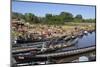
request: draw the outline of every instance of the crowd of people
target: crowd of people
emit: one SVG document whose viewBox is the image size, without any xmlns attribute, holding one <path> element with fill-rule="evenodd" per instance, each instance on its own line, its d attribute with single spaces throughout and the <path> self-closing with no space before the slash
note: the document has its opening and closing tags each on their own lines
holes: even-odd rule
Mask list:
<svg viewBox="0 0 100 67">
<path fill-rule="evenodd" d="M 24 23 L 17 21 L 18 22 L 13 22 L 12 25 L 12 33 L 14 34 L 12 34 L 14 38 L 15 39 L 21 41 L 19 40 L 24 41 L 33 42 L 33 39 L 35 41 L 39 40 L 37 41 L 49 38 L 58 37 L 60 37 L 66 35 L 73 35 L 78 34 L 80 30 L 83 30 L 79 28 L 81 27 L 75 26 L 74 28 L 74 26 L 71 28 L 64 28 L 63 25 L 48 25 L 38 24 L 34 24 Z"/>
</svg>

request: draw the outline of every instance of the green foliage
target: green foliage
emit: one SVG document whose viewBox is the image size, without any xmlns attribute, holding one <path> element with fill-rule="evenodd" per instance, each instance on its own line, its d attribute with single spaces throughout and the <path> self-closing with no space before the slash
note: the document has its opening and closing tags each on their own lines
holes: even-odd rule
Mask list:
<svg viewBox="0 0 100 67">
<path fill-rule="evenodd" d="M 30 22 L 31 24 L 34 23 L 39 23 L 39 22 L 38 18 L 33 14 L 31 13 L 27 13 L 23 16 L 25 16 L 25 19 L 24 19 L 26 22 Z"/>
<path fill-rule="evenodd" d="M 14 12 L 12 14 L 12 19 L 16 19 L 19 20 L 24 19 L 24 15 L 20 13 Z"/>
<path fill-rule="evenodd" d="M 77 14 L 75 18 L 78 19 L 82 19 L 82 15 L 78 14 L 78 16 Z"/>
<path fill-rule="evenodd" d="M 83 22 L 95 23 L 96 21 L 96 19 L 83 19 Z"/>
<path fill-rule="evenodd" d="M 66 22 L 72 22 L 73 20 L 73 15 L 71 13 L 65 12 L 61 12 L 60 16 L 61 20 L 61 21 Z"/>
<path fill-rule="evenodd" d="M 83 20 L 82 15 L 79 14 L 75 16 L 74 21 L 75 22 L 82 22 Z"/>
<path fill-rule="evenodd" d="M 35 24 L 39 23 L 44 24 L 57 24 L 55 25 L 59 24 L 57 25 L 65 24 L 69 22 L 95 22 L 95 19 L 83 19 L 82 15 L 79 14 L 74 17 L 72 16 L 74 15 L 68 12 L 62 12 L 58 15 L 46 14 L 45 17 L 38 17 L 31 13 L 27 13 L 23 14 L 14 12 L 12 14 L 12 19 L 23 20 L 26 22 L 30 22 L 28 23 L 32 24 L 36 23 Z"/>
</svg>

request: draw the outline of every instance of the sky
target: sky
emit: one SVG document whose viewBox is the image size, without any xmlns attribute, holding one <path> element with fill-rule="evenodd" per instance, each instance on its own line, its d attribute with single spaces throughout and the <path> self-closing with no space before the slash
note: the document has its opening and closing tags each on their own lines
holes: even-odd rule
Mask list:
<svg viewBox="0 0 100 67">
<path fill-rule="evenodd" d="M 43 3 L 29 2 L 14 1 L 12 3 L 12 11 L 15 12 L 24 13 L 22 14 L 27 13 L 32 13 L 39 17 L 40 15 L 40 17 L 44 17 L 45 15 L 45 14 L 49 13 L 54 15 L 58 15 L 62 12 L 69 12 L 73 14 L 75 17 L 77 14 L 81 14 L 85 20 L 86 19 L 95 18 L 95 6 L 84 6 L 80 5 L 82 6 L 78 5 L 64 4 L 59 4 L 47 3 Z"/>
</svg>

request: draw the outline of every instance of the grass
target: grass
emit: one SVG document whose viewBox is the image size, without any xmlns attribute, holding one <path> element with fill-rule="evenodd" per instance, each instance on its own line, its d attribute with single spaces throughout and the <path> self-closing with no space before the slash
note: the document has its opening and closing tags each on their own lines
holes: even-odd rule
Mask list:
<svg viewBox="0 0 100 67">
<path fill-rule="evenodd" d="M 95 23 L 77 23 L 72 22 L 68 23 L 66 25 L 62 25 L 63 29 L 72 29 L 76 27 L 79 27 L 81 29 L 85 29 L 86 31 L 86 29 L 90 30 L 95 29 Z"/>
</svg>

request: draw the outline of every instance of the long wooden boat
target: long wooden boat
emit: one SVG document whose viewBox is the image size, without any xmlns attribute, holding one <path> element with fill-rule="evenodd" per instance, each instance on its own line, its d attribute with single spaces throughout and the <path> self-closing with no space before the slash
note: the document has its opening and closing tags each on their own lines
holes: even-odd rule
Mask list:
<svg viewBox="0 0 100 67">
<path fill-rule="evenodd" d="M 96 50 L 96 46 L 94 45 L 91 46 L 86 47 L 82 48 L 79 48 L 66 51 L 56 52 L 44 54 L 38 54 L 36 55 L 32 54 L 34 55 L 30 54 L 25 54 L 13 55 L 13 56 L 15 59 L 17 63 L 21 63 L 28 62 L 32 61 L 33 58 L 33 61 L 42 61 L 47 60 L 48 57 L 53 58 L 55 58 L 60 57 L 73 55 L 82 53 L 91 51 Z"/>
<path fill-rule="evenodd" d="M 28 52 L 35 51 L 39 51 L 36 53 L 41 54 L 39 53 L 44 53 L 53 51 L 64 48 L 74 45 L 78 42 L 78 38 L 71 40 L 67 42 L 62 42 L 58 44 L 54 44 L 48 45 L 46 45 L 50 47 L 46 48 L 46 47 L 41 48 L 43 47 L 38 48 L 33 46 L 29 47 L 23 47 L 22 49 L 22 47 L 18 49 L 18 48 L 12 50 L 12 54 L 26 53 Z M 38 46 L 43 46 L 41 45 L 40 45 Z M 52 46 L 52 47 L 51 48 L 51 46 Z"/>
</svg>

